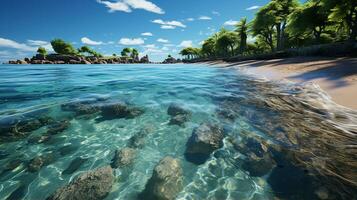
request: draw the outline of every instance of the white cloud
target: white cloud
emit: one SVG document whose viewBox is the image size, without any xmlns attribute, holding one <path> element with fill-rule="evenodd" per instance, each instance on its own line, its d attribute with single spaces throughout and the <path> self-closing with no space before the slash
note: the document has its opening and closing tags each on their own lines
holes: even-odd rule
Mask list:
<svg viewBox="0 0 357 200">
<path fill-rule="evenodd" d="M 119 42 L 119 44 L 126 45 L 141 45 L 145 43 L 143 39 L 141 38 L 132 38 L 134 39 L 128 38 L 121 38 Z"/>
<path fill-rule="evenodd" d="M 208 16 L 201 16 L 197 19 L 202 20 L 212 20 L 212 18 Z"/>
<path fill-rule="evenodd" d="M 175 29 L 176 27 L 175 26 L 167 25 L 161 25 L 160 28 L 163 29 Z"/>
<path fill-rule="evenodd" d="M 169 43 L 169 40 L 161 38 L 160 38 L 156 41 L 158 42 L 165 43 Z"/>
<path fill-rule="evenodd" d="M 144 36 L 152 36 L 154 35 L 150 32 L 145 32 L 140 35 Z"/>
<path fill-rule="evenodd" d="M 108 8 L 109 8 L 109 12 L 121 11 L 124 12 L 132 12 L 132 9 L 142 9 L 151 12 L 159 14 L 164 14 L 165 12 L 159 7 L 153 3 L 149 1 L 145 0 L 117 0 L 116 2 L 112 2 L 108 1 L 97 0 L 97 2 L 103 4 Z"/>
<path fill-rule="evenodd" d="M 149 44 L 144 46 L 142 47 L 144 48 L 157 48 L 155 44 Z"/>
<path fill-rule="evenodd" d="M 4 47 L 9 48 L 16 49 L 24 51 L 36 51 L 37 49 L 37 47 L 26 45 L 28 44 L 19 43 L 15 41 L 3 38 L 0 38 L 0 47 Z"/>
<path fill-rule="evenodd" d="M 254 5 L 256 6 L 252 6 L 245 9 L 249 11 L 251 10 L 255 10 L 260 8 L 262 6 Z"/>
<path fill-rule="evenodd" d="M 224 25 L 225 26 L 234 26 L 239 22 L 234 20 L 233 20 L 229 20 L 225 22 Z"/>
<path fill-rule="evenodd" d="M 127 4 L 120 1 L 115 2 L 105 1 L 97 0 L 97 2 L 103 4 L 108 8 L 109 8 L 109 12 L 121 11 L 126 12 L 130 12 L 132 11 L 129 6 L 128 4 L 127 6 Z"/>
<path fill-rule="evenodd" d="M 27 43 L 32 46 L 42 46 L 50 44 L 48 43 L 50 42 L 39 40 L 27 40 Z"/>
<path fill-rule="evenodd" d="M 199 45 L 203 45 L 205 41 L 201 41 L 200 43 L 199 41 Z"/>
<path fill-rule="evenodd" d="M 177 27 L 186 28 L 186 25 L 185 25 L 181 22 L 173 20 L 174 21 L 164 21 L 160 19 L 155 19 L 157 20 L 153 20 L 152 23 L 160 24 L 162 29 L 175 29 Z"/>
<path fill-rule="evenodd" d="M 161 50 L 165 51 L 169 51 L 169 48 L 164 46 L 164 47 L 161 48 Z"/>
<path fill-rule="evenodd" d="M 215 15 L 220 16 L 220 13 L 216 11 L 212 11 L 212 14 Z"/>
<path fill-rule="evenodd" d="M 185 40 L 183 41 L 182 41 L 178 47 L 184 47 L 182 48 L 192 47 L 193 46 L 193 42 L 190 40 Z"/>
<path fill-rule="evenodd" d="M 31 39 L 27 40 L 27 44 L 31 46 L 37 47 L 37 48 L 41 46 L 42 47 L 46 49 L 48 51 L 52 52 L 54 51 L 51 44 L 49 42 L 40 40 L 29 40 Z"/>
<path fill-rule="evenodd" d="M 87 37 L 83 37 L 82 39 L 81 37 L 81 41 L 83 44 L 92 45 L 101 45 L 104 43 L 101 41 L 94 41 L 90 39 Z"/>
<path fill-rule="evenodd" d="M 192 18 L 188 18 L 185 20 L 190 21 L 194 21 L 196 19 Z"/>
<path fill-rule="evenodd" d="M 151 12 L 159 14 L 164 14 L 165 12 L 159 7 L 153 3 L 149 1 L 145 0 L 124 0 L 125 3 L 130 6 L 134 9 L 142 9 Z"/>
</svg>

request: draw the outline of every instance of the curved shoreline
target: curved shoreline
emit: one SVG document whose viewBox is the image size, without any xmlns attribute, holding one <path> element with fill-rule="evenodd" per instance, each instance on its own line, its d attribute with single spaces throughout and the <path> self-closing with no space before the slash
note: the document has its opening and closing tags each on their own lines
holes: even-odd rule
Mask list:
<svg viewBox="0 0 357 200">
<path fill-rule="evenodd" d="M 278 81 L 284 79 L 300 83 L 312 82 L 318 85 L 331 96 L 332 100 L 338 104 L 352 109 L 357 110 L 357 58 L 335 58 L 313 57 L 298 57 L 294 58 L 289 58 L 269 60 L 254 60 L 229 63 L 222 61 L 205 62 L 204 64 L 213 65 L 221 67 L 231 67 L 246 71 L 247 73 L 255 75 L 259 77 L 264 77 L 270 80 Z"/>
</svg>

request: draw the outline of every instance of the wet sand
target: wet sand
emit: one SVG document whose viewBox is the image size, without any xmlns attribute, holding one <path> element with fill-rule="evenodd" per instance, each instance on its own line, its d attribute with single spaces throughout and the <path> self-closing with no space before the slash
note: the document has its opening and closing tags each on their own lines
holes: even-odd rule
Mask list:
<svg viewBox="0 0 357 200">
<path fill-rule="evenodd" d="M 291 58 L 270 60 L 258 61 L 254 60 L 250 61 L 245 61 L 233 63 L 227 63 L 218 61 L 212 62 L 208 62 L 208 64 L 217 65 L 224 67 L 236 67 L 258 76 L 263 76 L 269 79 L 276 80 L 286 79 L 298 82 L 312 82 L 318 85 L 331 96 L 332 100 L 343 106 L 357 110 L 357 58 L 334 58 L 312 57 L 298 57 L 296 58 Z"/>
</svg>

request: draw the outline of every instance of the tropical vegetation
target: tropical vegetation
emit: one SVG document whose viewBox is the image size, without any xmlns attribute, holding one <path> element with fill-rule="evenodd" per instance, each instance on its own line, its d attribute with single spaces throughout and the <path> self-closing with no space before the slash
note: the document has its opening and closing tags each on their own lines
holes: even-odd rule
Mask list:
<svg viewBox="0 0 357 200">
<path fill-rule="evenodd" d="M 271 0 L 269 3 L 259 9 L 252 21 L 248 22 L 246 18 L 242 18 L 236 25 L 234 30 L 222 29 L 205 40 L 200 48 L 196 48 L 190 47 L 182 49 L 180 53 L 185 59 L 206 58 L 221 58 L 262 54 L 267 53 L 283 51 L 287 49 L 296 48 L 320 44 L 326 44 L 344 41 L 356 41 L 357 33 L 357 0 L 308 0 L 304 3 L 301 3 L 297 0 Z"/>
</svg>

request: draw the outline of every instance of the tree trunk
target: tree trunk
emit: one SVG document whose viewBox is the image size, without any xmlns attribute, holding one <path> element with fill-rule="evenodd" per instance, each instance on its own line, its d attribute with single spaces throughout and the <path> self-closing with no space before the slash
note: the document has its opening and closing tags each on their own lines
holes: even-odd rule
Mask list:
<svg viewBox="0 0 357 200">
<path fill-rule="evenodd" d="M 283 22 L 283 23 L 280 36 L 281 37 L 280 42 L 280 50 L 283 50 L 285 47 L 285 34 L 286 22 Z"/>
<path fill-rule="evenodd" d="M 276 23 L 277 38 L 277 44 L 276 47 L 277 45 L 277 50 L 280 50 L 281 46 L 281 25 L 279 22 L 277 25 Z"/>
</svg>

